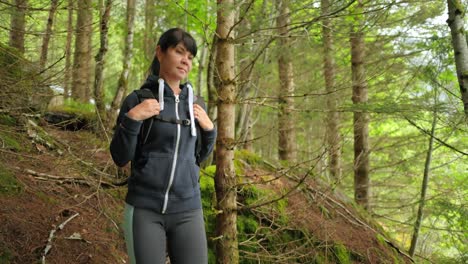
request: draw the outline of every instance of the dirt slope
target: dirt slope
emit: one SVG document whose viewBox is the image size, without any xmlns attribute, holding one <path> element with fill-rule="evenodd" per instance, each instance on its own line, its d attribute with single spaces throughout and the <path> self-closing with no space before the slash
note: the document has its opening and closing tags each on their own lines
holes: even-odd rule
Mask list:
<svg viewBox="0 0 468 264">
<path fill-rule="evenodd" d="M 0 137 L 2 144 L 0 151 L 0 263 L 40 263 L 48 244 L 51 249 L 45 257 L 46 263 L 128 263 L 120 223 L 125 187 L 107 188 L 106 182 L 117 180 L 108 178 L 108 174 L 115 174 L 106 144 L 96 138 L 94 134 L 85 130 L 70 132 L 53 127 L 36 118 L 37 127 L 29 121 L 17 122 L 7 122 L 0 119 Z M 302 254 L 313 258 L 315 263 L 410 263 L 409 259 L 400 254 L 396 248 L 389 246 L 376 227 L 371 227 L 352 206 L 348 205 L 311 181 L 302 183 L 299 189 L 288 196 L 286 212 L 289 217 L 289 229 L 300 230 L 302 239 L 307 242 L 300 247 L 285 249 L 285 256 Z M 261 188 L 269 188 L 279 193 L 283 192 L 296 183 L 294 177 L 267 184 Z M 244 177 L 254 181 L 261 179 L 258 175 L 262 173 L 272 175 L 277 173 L 246 165 Z M 285 258 L 281 263 L 311 263 L 303 261 Z M 248 263 L 249 253 L 242 253 L 244 262 Z M 48 241 L 52 230 L 56 230 L 52 238 Z M 272 260 L 259 263 L 272 263 L 277 261 Z"/>
</svg>

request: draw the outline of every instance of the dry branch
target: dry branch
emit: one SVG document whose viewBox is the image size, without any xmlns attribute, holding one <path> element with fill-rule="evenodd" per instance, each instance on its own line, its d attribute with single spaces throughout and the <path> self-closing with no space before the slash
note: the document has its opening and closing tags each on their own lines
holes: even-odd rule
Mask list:
<svg viewBox="0 0 468 264">
<path fill-rule="evenodd" d="M 49 180 L 58 182 L 59 184 L 70 183 L 78 184 L 87 186 L 92 187 L 98 187 L 99 185 L 103 187 L 104 188 L 114 188 L 115 186 L 114 184 L 100 180 L 101 181 L 96 181 L 86 180 L 82 178 L 64 177 L 52 175 L 44 173 L 37 172 L 29 169 L 23 169 L 15 166 L 14 168 L 23 172 L 29 174 L 33 176 L 37 179 L 46 181 Z"/>
<path fill-rule="evenodd" d="M 63 229 L 64 228 L 66 224 L 79 215 L 79 213 L 75 213 L 75 214 L 66 220 L 57 227 L 56 227 L 50 231 L 49 236 L 47 241 L 47 245 L 46 245 L 42 254 L 42 256 L 41 263 L 44 264 L 46 263 L 45 258 L 46 256 L 49 252 L 52 247 L 52 241 L 56 232 Z"/>
</svg>

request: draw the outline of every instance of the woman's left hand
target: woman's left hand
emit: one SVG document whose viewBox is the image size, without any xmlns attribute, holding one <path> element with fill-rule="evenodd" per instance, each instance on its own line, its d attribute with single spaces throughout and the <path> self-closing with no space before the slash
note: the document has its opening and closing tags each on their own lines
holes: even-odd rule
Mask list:
<svg viewBox="0 0 468 264">
<path fill-rule="evenodd" d="M 199 124 L 203 130 L 208 131 L 213 129 L 214 128 L 214 124 L 213 123 L 205 111 L 200 105 L 196 104 L 193 105 L 194 113 L 194 117 L 198 120 Z"/>
</svg>

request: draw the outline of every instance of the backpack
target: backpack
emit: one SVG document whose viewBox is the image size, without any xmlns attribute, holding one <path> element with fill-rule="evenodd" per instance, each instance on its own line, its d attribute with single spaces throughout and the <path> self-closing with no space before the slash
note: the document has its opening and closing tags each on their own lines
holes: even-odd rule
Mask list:
<svg viewBox="0 0 468 264">
<path fill-rule="evenodd" d="M 140 141 L 141 145 L 145 144 L 150 133 L 153 122 L 156 120 L 164 122 L 168 122 L 182 125 L 186 126 L 190 126 L 190 119 L 186 119 L 182 120 L 174 118 L 161 117 L 160 115 L 144 120 L 140 133 L 141 136 Z M 140 103 L 146 99 L 157 99 L 159 95 L 148 88 L 141 87 L 143 88 L 134 91 L 138 98 L 138 103 Z M 200 126 L 196 126 L 197 134 L 197 139 L 195 149 L 195 154 L 196 162 L 200 167 L 200 155 L 202 143 L 201 140 L 201 130 Z M 194 104 L 200 105 L 204 109 L 206 109 L 206 105 L 203 98 L 199 96 L 194 96 Z"/>
</svg>

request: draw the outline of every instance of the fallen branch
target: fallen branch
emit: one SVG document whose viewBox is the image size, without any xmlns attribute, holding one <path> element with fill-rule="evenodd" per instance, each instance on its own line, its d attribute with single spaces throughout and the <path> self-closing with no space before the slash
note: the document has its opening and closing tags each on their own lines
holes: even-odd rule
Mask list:
<svg viewBox="0 0 468 264">
<path fill-rule="evenodd" d="M 75 214 L 62 223 L 57 227 L 51 230 L 48 237 L 47 244 L 42 254 L 42 264 L 44 264 L 46 263 L 45 258 L 46 256 L 49 252 L 52 247 L 52 241 L 56 232 L 63 229 L 64 228 L 66 224 L 79 215 L 79 213 L 75 213 Z"/>
<path fill-rule="evenodd" d="M 91 187 L 96 187 L 100 185 L 104 188 L 112 188 L 116 187 L 114 184 L 100 180 L 98 183 L 98 181 L 94 182 L 95 181 L 86 180 L 82 178 L 78 178 L 66 177 L 57 176 L 44 173 L 37 172 L 29 169 L 23 169 L 18 167 L 14 167 L 14 168 L 23 172 L 31 175 L 35 178 L 39 180 L 43 180 L 45 181 L 50 180 L 55 181 L 61 184 L 68 183 L 72 183 L 79 184 Z"/>
</svg>

